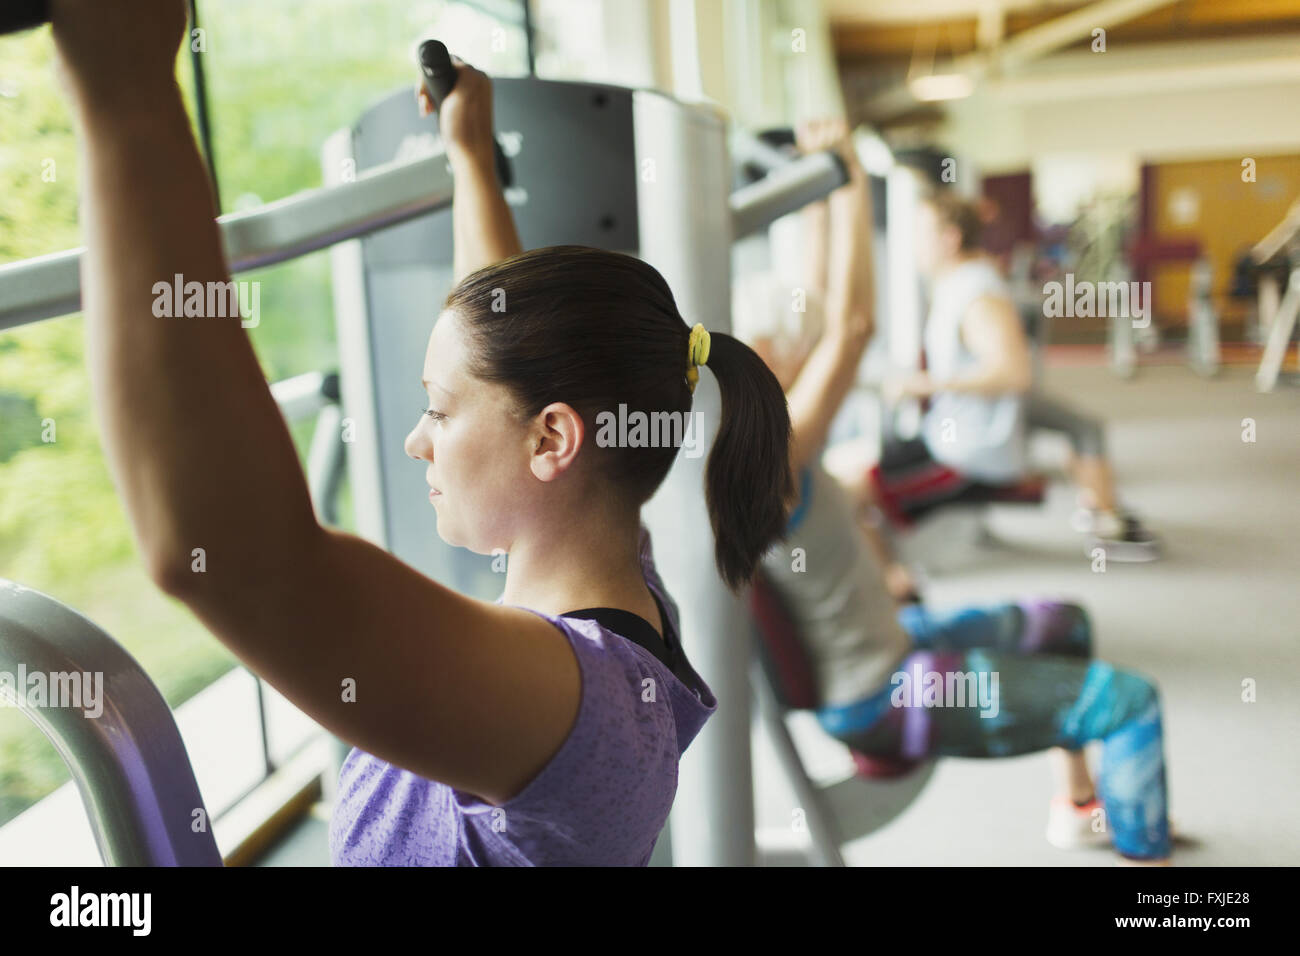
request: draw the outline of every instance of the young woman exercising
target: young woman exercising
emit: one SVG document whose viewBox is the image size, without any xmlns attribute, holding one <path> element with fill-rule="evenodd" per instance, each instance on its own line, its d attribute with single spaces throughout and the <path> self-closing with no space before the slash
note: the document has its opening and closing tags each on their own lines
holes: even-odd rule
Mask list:
<svg viewBox="0 0 1300 956">
<path fill-rule="evenodd" d="M 838 142 L 852 179 L 829 197 L 831 231 L 823 330 L 813 343 L 754 340 L 756 351 L 775 362 L 774 372 L 787 390 L 793 428 L 792 461 L 801 492 L 783 542 L 764 556 L 762 571 L 793 616 L 814 666 L 821 704 L 817 716 L 824 729 L 862 754 L 913 763 L 934 756 L 1005 757 L 1052 748 L 1058 792 L 1049 809 L 1048 837 L 1056 846 L 1071 847 L 1106 841 L 1133 861 L 1159 863 L 1170 854 L 1159 698 L 1155 687 L 1143 677 L 1091 659 L 1091 637 L 1085 616 L 1074 606 L 1035 601 L 936 615 L 918 606 L 897 616 L 878 560 L 858 527 L 850 497 L 819 463 L 829 424 L 849 390 L 872 327 L 871 269 L 868 255 L 869 188 L 840 126 L 820 124 L 801 130 L 801 146 L 814 150 Z M 953 688 L 959 685 L 992 688 L 992 700 L 954 702 L 921 687 Z M 1082 749 L 1088 741 L 1104 742 L 1099 791 L 1095 789 Z M 735 315 L 739 332 L 745 305 Z"/>
<path fill-rule="evenodd" d="M 700 363 L 712 369 L 723 395 L 722 417 L 705 478 L 718 572 L 729 586 L 740 588 L 784 525 L 793 488 L 788 459 L 789 419 L 780 385 L 755 353 L 729 336 L 687 325 L 660 273 L 636 258 L 575 246 L 523 251 L 494 175 L 490 84 L 466 64 L 439 120 L 455 178 L 456 284 L 441 311 L 431 302 L 428 352 L 409 372 L 422 379 L 429 406 L 405 442 L 425 471 L 442 539 L 485 555 L 500 547 L 510 555 L 501 600 L 475 601 L 431 580 L 369 542 L 319 524 L 288 432 L 238 318 L 157 318 L 151 308 L 159 281 L 229 281 L 213 200 L 173 71 L 186 17 L 182 0 L 51 0 L 54 34 L 80 131 L 86 249 L 82 265 L 89 366 L 106 454 L 143 558 L 156 585 L 187 605 L 240 659 L 328 730 L 356 746 L 345 767 L 329 843 L 336 864 L 451 865 L 644 865 L 673 803 L 680 757 L 717 705 L 680 650 L 678 609 L 657 575 L 640 508 L 670 471 L 677 448 L 598 447 L 593 418 L 603 408 L 688 413 Z M 195 550 L 206 554 L 206 572 L 190 570 Z M 507 292 L 508 311 L 492 311 L 499 289 Z"/>
</svg>

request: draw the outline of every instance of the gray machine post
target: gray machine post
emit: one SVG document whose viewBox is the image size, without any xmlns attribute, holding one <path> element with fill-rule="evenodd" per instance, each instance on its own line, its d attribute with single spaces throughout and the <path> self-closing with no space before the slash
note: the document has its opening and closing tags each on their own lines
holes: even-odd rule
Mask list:
<svg viewBox="0 0 1300 956">
<path fill-rule="evenodd" d="M 687 653 L 718 699 L 718 709 L 683 758 L 671 831 L 674 864 L 748 866 L 755 862 L 754 819 L 750 742 L 749 619 L 745 605 L 723 585 L 716 568 L 704 494 L 705 466 L 719 422 L 720 397 L 715 378 L 702 372 L 694 394 L 693 411 L 699 412 L 707 440 L 697 458 L 679 455 L 664 484 L 647 505 L 644 518 L 653 535 L 657 562 L 666 585 L 682 609 L 682 640 Z M 730 333 L 732 211 L 728 203 L 731 177 L 724 117 L 704 108 L 686 106 L 657 93 L 639 92 L 634 97 L 634 114 L 641 256 L 664 275 L 688 324 L 702 323 L 713 332 Z"/>
</svg>

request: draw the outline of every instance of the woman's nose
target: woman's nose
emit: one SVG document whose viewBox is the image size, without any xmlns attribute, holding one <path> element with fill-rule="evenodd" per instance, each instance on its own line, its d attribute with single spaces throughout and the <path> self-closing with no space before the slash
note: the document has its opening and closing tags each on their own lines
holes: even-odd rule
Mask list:
<svg viewBox="0 0 1300 956">
<path fill-rule="evenodd" d="M 422 454 L 423 448 L 423 444 L 420 434 L 420 429 L 417 427 L 408 434 L 404 442 L 404 449 L 407 455 L 413 459 L 420 460 L 425 456 Z"/>
</svg>

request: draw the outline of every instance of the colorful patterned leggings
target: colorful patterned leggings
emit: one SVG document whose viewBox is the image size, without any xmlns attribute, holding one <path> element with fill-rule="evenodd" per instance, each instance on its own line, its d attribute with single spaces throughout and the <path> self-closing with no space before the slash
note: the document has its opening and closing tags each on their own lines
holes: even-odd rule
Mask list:
<svg viewBox="0 0 1300 956">
<path fill-rule="evenodd" d="M 1091 659 L 1091 630 L 1085 611 L 1073 605 L 1048 602 L 1025 602 L 939 613 L 917 606 L 904 607 L 899 619 L 915 645 L 896 668 L 889 685 L 859 702 L 821 709 L 816 715 L 825 730 L 855 749 L 872 756 L 920 760 L 936 756 L 1007 757 L 1058 747 L 1078 751 L 1089 741 L 1104 742 L 1098 787 L 1116 849 L 1126 856 L 1145 859 L 1165 858 L 1170 852 L 1160 704 L 1156 687 L 1144 677 Z"/>
</svg>

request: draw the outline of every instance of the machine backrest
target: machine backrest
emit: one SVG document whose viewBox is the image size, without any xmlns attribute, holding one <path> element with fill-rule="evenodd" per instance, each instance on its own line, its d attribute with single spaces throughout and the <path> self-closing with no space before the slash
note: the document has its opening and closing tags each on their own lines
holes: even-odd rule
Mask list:
<svg viewBox="0 0 1300 956">
<path fill-rule="evenodd" d="M 816 710 L 820 705 L 813 666 L 792 615 L 772 584 L 760 571 L 756 574 L 750 589 L 750 609 L 755 625 L 755 649 L 778 702 L 787 709 Z M 890 779 L 909 774 L 919 763 L 902 759 L 869 755 L 850 749 L 858 775 L 873 779 Z"/>
<path fill-rule="evenodd" d="M 813 667 L 792 617 L 782 599 L 772 584 L 760 571 L 755 576 L 750 591 L 750 609 L 755 621 L 756 649 L 779 703 L 790 709 L 815 709 L 820 705 Z"/>
</svg>

